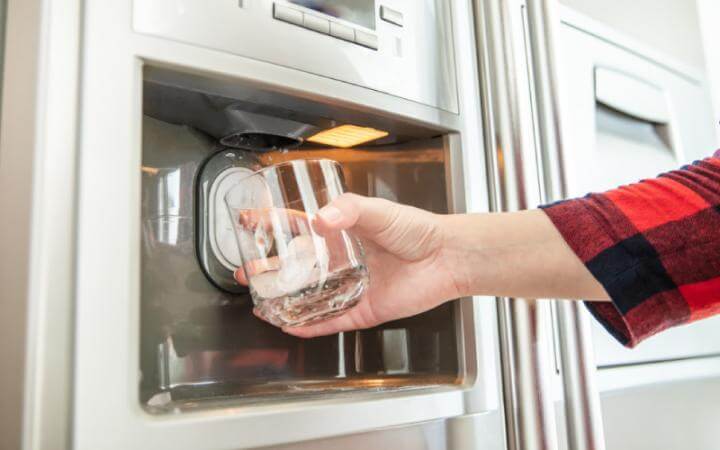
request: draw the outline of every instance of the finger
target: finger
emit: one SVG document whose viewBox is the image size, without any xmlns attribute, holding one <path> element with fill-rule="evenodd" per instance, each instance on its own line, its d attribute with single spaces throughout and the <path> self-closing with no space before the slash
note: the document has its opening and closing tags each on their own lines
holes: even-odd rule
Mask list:
<svg viewBox="0 0 720 450">
<path fill-rule="evenodd" d="M 314 227 L 318 233 L 325 235 L 329 233 L 352 228 L 358 235 L 373 236 L 388 229 L 397 218 L 399 214 L 399 205 L 383 199 L 365 197 L 354 194 L 343 194 L 328 205 L 322 208 L 318 213 L 314 222 Z"/>
<path fill-rule="evenodd" d="M 245 270 L 251 277 L 257 274 L 273 270 L 279 270 L 281 266 L 281 262 L 278 256 L 272 257 L 259 259 L 250 261 L 245 264 Z"/>
<path fill-rule="evenodd" d="M 306 338 L 311 338 L 336 334 L 340 332 L 349 331 L 359 329 L 353 317 L 352 310 L 347 313 L 342 315 L 313 325 L 297 327 L 283 327 L 282 330 L 286 333 L 297 337 Z"/>
<path fill-rule="evenodd" d="M 276 256 L 275 257 L 265 258 L 250 261 L 244 264 L 244 269 L 242 268 L 237 269 L 234 274 L 236 281 L 241 284 L 248 285 L 249 280 L 245 274 L 250 274 L 250 277 L 265 272 L 273 270 L 279 270 L 281 265 L 280 258 Z"/>
<path fill-rule="evenodd" d="M 249 283 L 246 276 L 243 268 L 238 268 L 234 273 L 234 277 L 237 282 L 242 285 L 247 286 Z"/>
<path fill-rule="evenodd" d="M 313 325 L 302 327 L 282 327 L 283 332 L 298 337 L 306 339 L 311 338 L 335 334 L 346 331 L 352 331 L 358 329 L 353 320 L 347 317 L 350 314 L 347 314 Z M 268 318 L 264 316 L 258 308 L 254 308 L 253 313 L 256 317 L 272 325 L 277 325 L 272 323 Z"/>
</svg>

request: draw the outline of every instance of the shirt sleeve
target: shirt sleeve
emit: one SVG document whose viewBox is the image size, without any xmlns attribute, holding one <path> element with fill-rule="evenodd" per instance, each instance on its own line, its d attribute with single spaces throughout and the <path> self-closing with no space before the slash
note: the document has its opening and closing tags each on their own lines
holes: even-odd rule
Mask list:
<svg viewBox="0 0 720 450">
<path fill-rule="evenodd" d="M 633 347 L 645 339 L 668 328 L 720 314 L 720 153 L 713 158 L 706 159 L 658 177 L 603 193 L 590 194 L 583 198 L 564 201 L 542 207 L 572 249 L 609 294 L 613 302 L 586 302 L 588 309 L 615 338 L 628 347 Z"/>
</svg>

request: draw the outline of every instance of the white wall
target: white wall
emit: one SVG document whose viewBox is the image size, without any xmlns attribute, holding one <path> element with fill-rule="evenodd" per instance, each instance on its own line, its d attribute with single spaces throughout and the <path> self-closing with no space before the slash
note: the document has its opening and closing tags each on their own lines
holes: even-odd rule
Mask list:
<svg viewBox="0 0 720 450">
<path fill-rule="evenodd" d="M 698 0 L 697 5 L 700 19 L 700 23 L 705 52 L 705 58 L 708 76 L 711 81 L 711 86 L 713 89 L 713 100 L 715 112 L 715 119 L 716 123 L 720 122 L 720 14 L 720 1 L 716 0 Z M 718 142 L 720 147 L 720 126 L 716 127 L 718 135 Z"/>
<path fill-rule="evenodd" d="M 700 68 L 704 66 L 704 59 L 701 34 L 699 28 L 699 24 L 696 0 L 560 0 L 560 2 L 577 10 L 662 51 L 687 64 Z M 718 0 L 699 0 L 718 8 Z M 718 28 L 717 21 L 714 28 Z"/>
</svg>

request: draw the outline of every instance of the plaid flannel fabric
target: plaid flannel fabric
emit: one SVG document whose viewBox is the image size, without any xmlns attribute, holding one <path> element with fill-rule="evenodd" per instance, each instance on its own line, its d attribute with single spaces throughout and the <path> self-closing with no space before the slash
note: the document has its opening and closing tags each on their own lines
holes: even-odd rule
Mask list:
<svg viewBox="0 0 720 450">
<path fill-rule="evenodd" d="M 670 327 L 699 320 L 720 313 L 720 150 L 715 156 L 657 177 L 600 194 L 591 194 L 581 199 L 569 200 L 542 207 L 573 250 L 610 295 L 612 303 L 585 303 L 593 315 L 624 345 L 633 347 L 643 340 Z"/>
</svg>

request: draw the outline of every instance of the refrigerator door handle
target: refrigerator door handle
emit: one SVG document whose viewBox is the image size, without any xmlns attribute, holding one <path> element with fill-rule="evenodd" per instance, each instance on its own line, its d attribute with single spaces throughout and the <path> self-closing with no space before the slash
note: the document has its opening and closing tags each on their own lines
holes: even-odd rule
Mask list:
<svg viewBox="0 0 720 450">
<path fill-rule="evenodd" d="M 635 121 L 652 125 L 659 131 L 673 156 L 679 163 L 685 159 L 680 136 L 675 105 L 673 104 L 672 97 L 666 89 L 642 78 L 639 74 L 628 73 L 617 69 L 600 66 L 596 66 L 594 70 L 596 104 L 605 106 L 630 118 Z"/>
<path fill-rule="evenodd" d="M 474 0 L 476 34 L 480 75 L 480 89 L 483 114 L 483 124 L 491 199 L 491 208 L 495 211 L 515 211 L 534 206 L 540 201 L 538 186 L 539 171 L 533 129 L 525 125 L 529 120 L 527 113 L 531 102 L 526 81 L 518 77 L 526 68 L 525 53 L 518 48 L 519 38 L 518 28 L 521 18 L 520 2 L 513 0 Z M 550 303 L 521 299 L 500 299 L 498 306 L 500 343 L 507 445 L 510 450 L 558 450 L 557 436 L 550 384 L 553 372 L 549 349 L 550 338 Z"/>
<path fill-rule="evenodd" d="M 667 94 L 664 89 L 638 77 L 619 70 L 599 66 L 594 69 L 595 83 L 595 97 L 597 102 L 630 116 L 650 123 L 667 125 L 671 120 L 671 113 Z"/>
<path fill-rule="evenodd" d="M 534 111 L 539 130 L 538 143 L 542 169 L 540 174 L 544 202 L 556 201 L 564 198 L 567 194 L 563 165 L 563 137 L 561 123 L 561 94 L 558 79 L 558 61 L 555 52 L 558 47 L 554 39 L 555 28 L 560 21 L 556 12 L 556 0 L 526 0 L 527 24 L 535 104 Z M 558 323 L 560 339 L 559 347 L 568 445 L 569 450 L 605 450 L 605 445 L 599 395 L 594 383 L 595 367 L 591 336 L 587 314 L 579 302 L 558 302 Z"/>
</svg>

